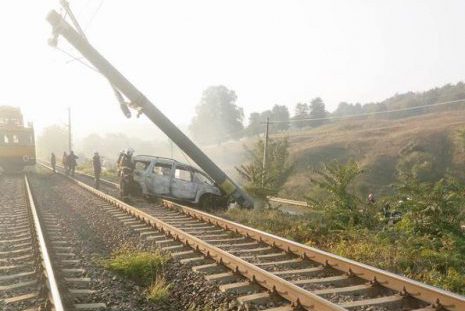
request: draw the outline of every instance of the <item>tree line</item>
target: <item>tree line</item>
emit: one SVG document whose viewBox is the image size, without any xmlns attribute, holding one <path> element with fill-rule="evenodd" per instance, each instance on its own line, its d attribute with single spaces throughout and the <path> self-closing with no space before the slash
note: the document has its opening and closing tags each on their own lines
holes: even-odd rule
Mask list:
<svg viewBox="0 0 465 311">
<path fill-rule="evenodd" d="M 275 104 L 271 109 L 260 112 L 253 112 L 249 115 L 247 125 L 244 125 L 244 115 L 243 108 L 237 105 L 237 93 L 222 85 L 209 87 L 203 92 L 200 102 L 196 108 L 196 113 L 189 127 L 190 132 L 196 142 L 203 144 L 218 144 L 228 140 L 259 135 L 265 131 L 265 123 L 268 118 L 273 124 L 270 129 L 271 132 L 279 132 L 294 129 L 300 129 L 318 127 L 329 122 L 328 117 L 359 116 L 362 118 L 371 118 L 376 116 L 367 116 L 367 114 L 384 112 L 434 104 L 440 102 L 452 101 L 465 98 L 465 85 L 462 81 L 455 84 L 449 84 L 422 92 L 409 92 L 402 94 L 397 94 L 380 102 L 375 102 L 363 104 L 357 103 L 340 102 L 337 108 L 332 112 L 328 112 L 322 98 L 317 97 L 307 102 L 300 102 L 295 104 L 292 117 L 287 106 Z M 433 112 L 438 110 L 464 108 L 465 103 L 456 105 L 436 107 L 427 107 L 419 109 L 395 112 L 383 115 L 386 118 L 395 119 Z"/>
</svg>

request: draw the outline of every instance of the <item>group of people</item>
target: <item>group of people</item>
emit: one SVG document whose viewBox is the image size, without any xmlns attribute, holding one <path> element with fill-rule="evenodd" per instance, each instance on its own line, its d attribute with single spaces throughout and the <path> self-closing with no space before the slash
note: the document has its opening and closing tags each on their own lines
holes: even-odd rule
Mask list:
<svg viewBox="0 0 465 311">
<path fill-rule="evenodd" d="M 62 162 L 63 167 L 66 175 L 70 175 L 74 177 L 75 171 L 77 164 L 77 159 L 80 158 L 76 155 L 71 150 L 69 154 L 65 152 L 63 153 Z M 94 174 L 95 182 L 95 186 L 98 190 L 100 183 L 100 177 L 102 169 L 101 159 L 98 153 L 99 152 L 95 152 L 92 159 Z M 52 151 L 50 161 L 53 171 L 56 172 L 56 156 Z"/>
<path fill-rule="evenodd" d="M 77 165 L 77 160 L 79 157 L 75 155 L 73 151 L 70 151 L 69 155 L 65 152 L 63 153 L 62 162 L 63 167 L 65 171 L 66 176 L 67 175 L 71 174 L 73 177 L 75 173 L 75 169 Z M 52 151 L 51 155 L 50 162 L 52 166 L 53 172 L 56 172 L 56 157 L 54 153 Z"/>
<path fill-rule="evenodd" d="M 134 164 L 132 158 L 134 151 L 131 147 L 121 151 L 118 157 L 117 163 L 116 163 L 118 175 L 120 182 L 120 196 L 122 200 L 127 201 L 134 185 L 133 178 Z M 76 156 L 72 150 L 68 155 L 65 151 L 63 154 L 62 163 L 66 175 L 74 176 L 77 163 L 78 156 Z M 100 185 L 100 178 L 102 170 L 102 165 L 100 156 L 98 152 L 95 152 L 92 158 L 92 162 L 95 182 L 95 188 L 99 189 Z M 54 173 L 56 171 L 56 157 L 54 153 L 51 154 L 50 162 Z"/>
</svg>

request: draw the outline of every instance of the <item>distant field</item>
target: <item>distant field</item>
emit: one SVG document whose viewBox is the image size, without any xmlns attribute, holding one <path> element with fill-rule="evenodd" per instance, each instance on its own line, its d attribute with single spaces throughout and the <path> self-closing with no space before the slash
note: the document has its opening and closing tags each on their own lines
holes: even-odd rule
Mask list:
<svg viewBox="0 0 465 311">
<path fill-rule="evenodd" d="M 428 178 L 434 179 L 442 176 L 447 172 L 459 178 L 464 178 L 465 151 L 463 147 L 456 137 L 457 129 L 465 127 L 465 109 L 440 113 L 432 113 L 420 116 L 393 120 L 379 118 L 339 121 L 313 129 L 296 130 L 270 136 L 274 138 L 288 136 L 290 143 L 290 151 L 291 157 L 295 163 L 295 171 L 280 191 L 282 196 L 297 199 L 303 199 L 305 195 L 312 194 L 317 195 L 311 184 L 310 179 L 313 174 L 313 168 L 318 166 L 322 163 L 333 160 L 346 161 L 353 158 L 364 168 L 365 172 L 356 182 L 355 191 L 362 195 L 372 192 L 379 195 L 390 193 L 390 186 L 395 180 L 397 172 L 400 167 L 411 167 Z M 236 177 L 234 167 L 243 162 L 245 158 L 244 145 L 252 145 L 258 138 L 249 138 L 239 141 L 230 141 L 217 146 L 211 146 L 202 148 L 230 174 Z"/>
</svg>

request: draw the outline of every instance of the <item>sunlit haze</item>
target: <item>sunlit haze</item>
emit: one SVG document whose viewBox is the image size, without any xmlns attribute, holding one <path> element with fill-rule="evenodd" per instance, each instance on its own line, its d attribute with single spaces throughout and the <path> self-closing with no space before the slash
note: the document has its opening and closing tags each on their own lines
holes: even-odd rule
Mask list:
<svg viewBox="0 0 465 311">
<path fill-rule="evenodd" d="M 379 101 L 396 93 L 426 90 L 433 87 L 462 80 L 465 74 L 464 1 L 174 1 L 71 0 L 70 4 L 86 32 L 91 43 L 163 111 L 173 121 L 185 129 L 193 116 L 203 90 L 209 86 L 223 84 L 238 94 L 237 104 L 245 109 L 245 123 L 250 112 L 268 109 L 274 104 L 287 105 L 292 112 L 296 102 L 305 102 L 316 96 L 322 97 L 331 112 L 340 101 L 361 102 Z M 124 119 L 106 79 L 46 44 L 52 29 L 44 18 L 50 9 L 59 9 L 58 0 L 24 1 L 5 0 L 0 2 L 0 25 L 1 37 L 0 62 L 1 82 L 0 103 L 22 107 L 27 119 L 32 120 L 39 130 L 48 125 L 66 123 L 66 107 L 72 107 L 75 133 L 80 136 L 93 132 L 125 131 L 147 121 Z M 58 46 L 76 55 L 80 55 L 61 39 Z"/>
</svg>

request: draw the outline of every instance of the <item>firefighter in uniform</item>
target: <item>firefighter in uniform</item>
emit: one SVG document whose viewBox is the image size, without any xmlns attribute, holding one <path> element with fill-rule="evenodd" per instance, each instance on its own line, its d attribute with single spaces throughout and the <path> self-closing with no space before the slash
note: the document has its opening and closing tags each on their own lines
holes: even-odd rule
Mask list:
<svg viewBox="0 0 465 311">
<path fill-rule="evenodd" d="M 51 156 L 50 162 L 54 173 L 56 172 L 56 157 L 54 153 L 52 151 Z"/>
<path fill-rule="evenodd" d="M 128 148 L 125 152 L 121 154 L 118 163 L 118 168 L 120 176 L 120 196 L 123 201 L 127 201 L 131 192 L 133 181 L 133 170 L 134 170 L 132 158 L 134 151 L 132 148 Z"/>
<path fill-rule="evenodd" d="M 95 188 L 98 189 L 99 189 L 100 181 L 100 177 L 102 168 L 100 156 L 99 156 L 98 152 L 95 152 L 93 157 L 92 159 L 94 172 L 95 182 Z"/>
<path fill-rule="evenodd" d="M 75 169 L 77 165 L 77 161 L 76 161 L 79 157 L 75 155 L 73 151 L 70 151 L 70 153 L 68 156 L 68 171 L 71 176 L 74 177 L 75 173 Z"/>
</svg>

